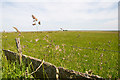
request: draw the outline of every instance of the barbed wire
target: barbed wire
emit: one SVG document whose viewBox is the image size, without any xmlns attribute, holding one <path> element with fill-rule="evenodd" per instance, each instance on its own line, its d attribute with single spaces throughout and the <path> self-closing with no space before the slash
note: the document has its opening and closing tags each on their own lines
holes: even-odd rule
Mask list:
<svg viewBox="0 0 120 80">
<path fill-rule="evenodd" d="M 72 47 L 81 49 L 85 49 L 96 50 L 104 51 L 113 52 L 120 52 L 120 51 L 110 50 L 104 49 L 92 48 L 82 47 L 72 46 Z"/>
<path fill-rule="evenodd" d="M 84 47 L 77 46 L 71 45 L 64 45 L 67 47 L 77 48 L 81 49 L 94 50 L 102 51 L 113 52 L 120 52 L 120 51 L 113 50 L 103 49 L 96 48 Z M 49 45 L 49 43 L 40 43 L 40 45 Z M 32 42 L 33 44 L 37 42 Z M 63 46 L 61 44 L 58 46 Z M 28 42 L 27 40 L 26 42 Z M 57 43 L 56 45 L 58 45 Z M 119 49 L 118 48 L 118 50 L 119 50 Z"/>
</svg>

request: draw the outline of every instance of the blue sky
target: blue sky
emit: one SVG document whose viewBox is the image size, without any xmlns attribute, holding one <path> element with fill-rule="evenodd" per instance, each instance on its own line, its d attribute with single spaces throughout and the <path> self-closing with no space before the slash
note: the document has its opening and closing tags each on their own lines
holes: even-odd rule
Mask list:
<svg viewBox="0 0 120 80">
<path fill-rule="evenodd" d="M 50 30 L 60 30 L 61 26 L 63 29 L 72 30 L 117 30 L 118 28 L 118 4 L 117 0 L 113 2 L 112 0 L 101 0 L 97 1 L 95 0 L 87 1 L 89 0 L 84 1 L 76 0 L 70 0 L 69 2 L 66 0 L 51 0 L 53 1 L 46 0 L 42 1 L 44 0 L 36 1 L 38 0 L 32 1 L 28 1 L 24 2 L 23 0 L 13 1 L 15 0 L 4 0 L 0 5 L 2 10 L 0 10 L 0 17 L 1 21 L 0 22 L 0 26 L 2 26 L 2 29 L 0 29 L 0 31 L 4 31 L 2 30 L 8 31 L 16 31 L 12 28 L 15 27 L 16 27 L 21 31 L 35 31 L 37 27 L 33 26 L 32 25 L 33 21 L 31 16 L 32 16 L 33 13 L 41 22 L 41 24 L 39 27 L 39 31 Z"/>
</svg>

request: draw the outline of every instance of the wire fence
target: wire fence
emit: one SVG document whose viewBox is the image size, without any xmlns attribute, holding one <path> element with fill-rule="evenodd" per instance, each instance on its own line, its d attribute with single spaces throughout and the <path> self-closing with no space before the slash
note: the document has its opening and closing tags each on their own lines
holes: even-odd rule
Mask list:
<svg viewBox="0 0 120 80">
<path fill-rule="evenodd" d="M 67 47 L 75 48 L 78 49 L 76 48 L 80 49 L 93 50 L 103 51 L 108 52 L 120 52 L 118 48 L 118 51 L 116 50 L 111 50 L 100 48 L 102 49 L 97 48 L 85 47 L 80 46 L 68 45 L 64 45 Z M 49 43 L 40 43 L 40 45 L 49 45 Z M 32 42 L 32 44 L 36 44 L 36 42 Z M 59 44 L 59 46 L 64 46 L 60 44 Z M 25 42 L 30 43 L 28 41 Z M 56 45 L 58 45 L 57 43 Z"/>
<path fill-rule="evenodd" d="M 97 66 L 97 70 L 93 72 L 97 73 L 98 70 L 98 73 L 103 76 L 104 75 L 107 73 L 112 74 L 112 72 L 116 73 L 112 76 L 114 76 L 118 73 L 117 72 L 116 70 L 118 66 L 115 65 L 118 64 L 117 61 L 118 60 L 116 56 L 119 51 L 115 50 L 108 50 L 108 47 L 107 49 L 103 49 L 101 45 L 101 48 L 91 47 L 87 46 L 89 47 L 78 46 L 74 45 L 69 45 L 65 44 L 63 49 L 63 45 L 62 44 L 58 44 L 53 42 L 50 42 L 52 41 L 46 38 L 45 41 L 47 42 L 40 42 L 39 39 L 35 38 L 37 39 L 33 41 L 27 40 L 24 41 L 25 45 L 23 43 L 22 47 L 23 53 L 27 53 L 29 56 L 31 53 L 31 56 L 41 59 L 45 59 L 45 61 L 52 62 L 54 64 L 71 69 L 75 69 L 77 71 L 81 71 L 82 68 L 83 72 L 84 72 L 89 69 L 94 70 L 94 66 L 96 68 L 95 66 Z M 72 49 L 77 49 L 80 51 L 76 51 Z M 101 70 L 104 72 L 100 73 L 99 71 Z M 5 43 L 5 46 L 9 45 Z M 104 52 L 110 54 L 104 54 Z M 34 48 L 39 47 L 36 49 Z M 97 52 L 97 53 L 94 52 L 98 51 Z M 66 53 L 67 51 L 67 55 Z M 6 41 L 7 43 L 7 40 Z M 89 50 L 91 51 L 88 51 Z M 88 52 L 85 52 L 86 51 Z M 57 59 L 58 58 L 60 59 Z"/>
</svg>

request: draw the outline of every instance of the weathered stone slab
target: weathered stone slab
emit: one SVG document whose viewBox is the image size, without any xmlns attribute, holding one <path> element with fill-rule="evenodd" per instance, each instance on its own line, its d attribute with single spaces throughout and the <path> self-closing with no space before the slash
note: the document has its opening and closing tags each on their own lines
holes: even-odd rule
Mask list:
<svg viewBox="0 0 120 80">
<path fill-rule="evenodd" d="M 78 79 L 84 80 L 82 79 L 89 79 L 87 80 L 91 79 L 93 80 L 93 79 L 97 80 L 95 79 L 104 80 L 103 78 L 96 75 L 90 75 L 85 73 L 81 73 L 73 70 L 69 70 L 61 67 L 57 67 L 54 65 L 48 62 L 44 62 L 42 66 L 43 67 L 41 67 L 33 74 L 32 75 L 36 78 L 44 78 L 48 79 L 46 78 L 52 79 L 59 80 L 57 79 L 63 80 L 61 79 L 65 79 L 69 80 L 67 79 L 71 80 Z M 42 60 L 32 57 L 22 54 L 22 62 L 26 64 L 26 67 L 32 62 L 34 70 L 32 68 L 32 71 L 36 70 L 42 62 Z M 15 59 L 19 60 L 19 55 L 16 53 L 12 52 L 8 50 L 3 50 L 3 52 L 5 55 L 8 61 L 9 59 L 11 62 L 17 60 Z M 56 78 L 56 74 L 58 77 L 59 78 Z"/>
</svg>

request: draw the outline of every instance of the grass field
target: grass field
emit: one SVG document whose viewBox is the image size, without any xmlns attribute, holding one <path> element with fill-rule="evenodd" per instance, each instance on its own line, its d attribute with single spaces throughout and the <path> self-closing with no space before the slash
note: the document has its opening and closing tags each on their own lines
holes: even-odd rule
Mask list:
<svg viewBox="0 0 120 80">
<path fill-rule="evenodd" d="M 117 32 L 99 31 L 47 31 L 45 32 L 23 32 L 22 31 L 21 36 L 18 36 L 18 33 L 13 32 L 11 33 L 3 33 L 2 40 L 2 48 L 8 50 L 8 49 L 12 51 L 17 52 L 16 44 L 15 42 L 15 38 L 20 37 L 21 40 L 22 53 L 36 58 L 43 59 L 46 61 L 51 63 L 59 67 L 59 66 L 64 67 L 68 69 L 83 72 L 87 71 L 92 70 L 93 74 L 101 76 L 105 78 L 118 78 L 118 34 Z"/>
<path fill-rule="evenodd" d="M 2 33 L 0 33 L 0 56 L 2 52 Z M 1 55 L 0 57 L 0 79 L 2 78 L 2 64 L 1 63 L 2 63 L 1 59 Z"/>
</svg>

